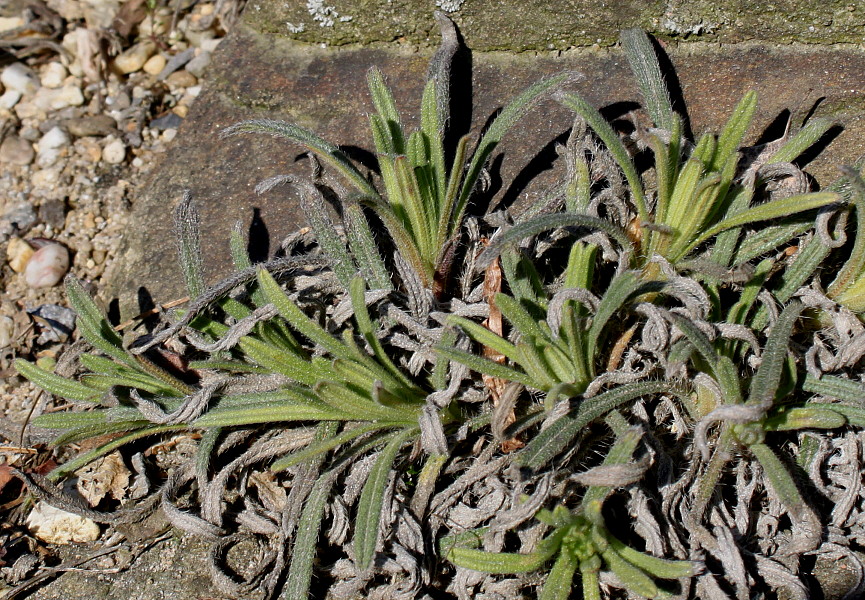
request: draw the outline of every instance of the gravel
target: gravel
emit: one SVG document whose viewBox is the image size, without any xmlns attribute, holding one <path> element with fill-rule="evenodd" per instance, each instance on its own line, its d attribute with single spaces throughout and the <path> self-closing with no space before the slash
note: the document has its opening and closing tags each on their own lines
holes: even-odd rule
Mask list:
<svg viewBox="0 0 865 600">
<path fill-rule="evenodd" d="M 152 11 L 146 1 L 88 0 L 50 0 L 35 11 L 22 0 L 0 3 L 0 39 L 11 52 L 0 52 L 0 290 L 0 444 L 22 444 L 15 433 L 30 416 L 39 400 L 39 391 L 15 373 L 12 363 L 15 358 L 41 359 L 58 357 L 70 342 L 69 336 L 52 333 L 52 321 L 39 315 L 68 307 L 61 277 L 27 277 L 29 260 L 50 253 L 55 272 L 66 271 L 63 254 L 68 252 L 68 271 L 97 291 L 110 276 L 123 235 L 130 226 L 129 215 L 141 181 L 165 154 L 206 78 L 211 56 L 243 1 L 185 4 L 177 11 L 160 0 Z M 29 454 L 2 453 L 0 464 L 21 465 Z"/>
</svg>

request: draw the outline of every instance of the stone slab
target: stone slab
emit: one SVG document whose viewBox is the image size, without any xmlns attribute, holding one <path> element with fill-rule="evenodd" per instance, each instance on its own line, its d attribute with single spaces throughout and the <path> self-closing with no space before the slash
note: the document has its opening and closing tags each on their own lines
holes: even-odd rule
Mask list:
<svg viewBox="0 0 865 600">
<path fill-rule="evenodd" d="M 246 20 L 260 31 L 309 43 L 323 43 L 333 46 L 349 44 L 389 44 L 395 42 L 428 45 L 437 44 L 437 31 L 428 16 L 435 6 L 447 11 L 463 32 L 469 45 L 477 51 L 505 50 L 510 52 L 558 50 L 596 45 L 615 45 L 620 29 L 638 26 L 665 39 L 696 40 L 729 43 L 756 41 L 763 43 L 845 43 L 860 44 L 865 23 L 865 4 L 851 0 L 775 0 L 769 3 L 738 0 L 524 0 L 517 2 L 494 0 L 409 0 L 326 0 L 318 3 L 251 1 Z"/>
<path fill-rule="evenodd" d="M 119 298 L 123 316 L 137 315 L 142 285 L 154 302 L 166 302 L 185 295 L 177 267 L 171 223 L 172 208 L 185 189 L 191 190 L 202 211 L 205 262 L 209 281 L 215 280 L 228 269 L 228 237 L 234 222 L 253 223 L 252 244 L 257 252 L 273 251 L 279 239 L 305 224 L 293 190 L 280 187 L 260 197 L 252 191 L 259 181 L 277 174 L 307 175 L 309 162 L 298 159 L 303 149 L 286 141 L 263 136 L 239 136 L 220 141 L 219 133 L 233 123 L 250 118 L 280 118 L 314 130 L 333 143 L 368 150 L 372 147 L 366 116 L 371 108 L 365 81 L 367 70 L 375 65 L 384 72 L 407 122 L 416 114 L 431 49 L 422 50 L 403 44 L 380 47 L 323 48 L 260 32 L 244 21 L 219 47 L 204 90 L 191 110 L 171 148 L 135 201 L 132 223 L 125 245 L 124 259 L 112 277 L 105 296 Z M 755 89 L 761 98 L 750 137 L 752 141 L 786 109 L 797 126 L 820 99 L 815 113 L 835 116 L 844 129 L 807 169 L 823 184 L 836 178 L 838 164 L 849 163 L 865 153 L 865 101 L 865 51 L 854 47 L 690 44 L 667 44 L 665 48 L 676 70 L 669 75 L 672 85 L 681 87 L 694 131 L 720 128 L 739 99 L 748 89 Z M 614 48 L 535 53 L 471 52 L 458 66 L 463 72 L 455 92 L 461 103 L 454 121 L 477 132 L 496 110 L 540 76 L 576 69 L 585 77 L 572 87 L 599 108 L 640 99 L 620 49 Z M 572 116 L 552 99 L 530 113 L 504 141 L 493 164 L 502 181 L 497 200 L 525 202 L 542 193 L 550 178 L 529 181 L 524 166 L 541 173 L 550 166 L 553 142 L 568 129 Z"/>
<path fill-rule="evenodd" d="M 40 587 L 26 598 L 32 600 L 230 600 L 213 587 L 207 562 L 208 544 L 192 537 L 178 535 L 155 545 L 139 556 L 131 567 L 118 573 L 106 568 L 97 567 L 67 572 Z M 82 554 L 86 555 L 90 549 L 82 549 Z"/>
</svg>

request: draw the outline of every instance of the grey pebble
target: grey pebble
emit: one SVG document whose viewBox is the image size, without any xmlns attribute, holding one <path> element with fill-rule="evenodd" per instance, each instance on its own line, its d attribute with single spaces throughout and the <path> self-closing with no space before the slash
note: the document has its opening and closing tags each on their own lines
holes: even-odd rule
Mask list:
<svg viewBox="0 0 865 600">
<path fill-rule="evenodd" d="M 76 316 L 73 310 L 58 305 L 46 304 L 37 307 L 33 309 L 28 309 L 26 312 L 31 315 L 40 327 L 41 331 L 37 343 L 44 344 L 52 342 L 64 342 L 74 330 Z"/>
<path fill-rule="evenodd" d="M 168 129 L 175 129 L 179 127 L 183 120 L 180 116 L 170 111 L 169 113 L 150 122 L 149 127 L 156 130 L 161 131 Z"/>
<path fill-rule="evenodd" d="M 111 116 L 103 114 L 104 115 L 88 116 L 69 119 L 63 122 L 63 125 L 70 134 L 76 137 L 99 136 L 105 136 L 117 134 L 117 123 Z"/>
<path fill-rule="evenodd" d="M 21 128 L 19 135 L 21 138 L 31 142 L 35 142 L 39 140 L 42 136 L 42 132 L 38 128 L 27 126 Z"/>
<path fill-rule="evenodd" d="M 60 229 L 65 226 L 66 212 L 64 203 L 57 199 L 49 199 L 44 201 L 39 207 L 38 212 L 38 217 L 40 221 L 49 225 L 56 229 Z"/>
<path fill-rule="evenodd" d="M 162 70 L 157 77 L 157 80 L 162 81 L 166 79 L 171 74 L 181 68 L 193 59 L 195 51 L 192 47 L 175 55 L 169 59 L 166 65 Z"/>
<path fill-rule="evenodd" d="M 37 221 L 37 215 L 31 203 L 25 201 L 16 203 L 7 209 L 3 215 L 2 220 L 10 224 L 20 233 L 28 231 Z"/>
<path fill-rule="evenodd" d="M 110 97 L 106 100 L 106 105 L 113 111 L 122 111 L 128 109 L 132 103 L 129 94 L 121 91 L 117 95 Z"/>
<path fill-rule="evenodd" d="M 188 62 L 185 67 L 186 71 L 194 75 L 195 77 L 200 78 L 205 70 L 209 65 L 211 61 L 211 52 L 203 51 Z"/>
<path fill-rule="evenodd" d="M 0 145 L 0 163 L 8 163 L 20 165 L 29 165 L 34 159 L 35 153 L 31 142 L 14 135 L 10 135 L 5 138 Z"/>
<path fill-rule="evenodd" d="M 39 123 L 38 129 L 43 135 L 47 133 L 56 127 L 60 126 L 58 120 L 54 118 L 50 118 L 46 120 Z"/>
</svg>

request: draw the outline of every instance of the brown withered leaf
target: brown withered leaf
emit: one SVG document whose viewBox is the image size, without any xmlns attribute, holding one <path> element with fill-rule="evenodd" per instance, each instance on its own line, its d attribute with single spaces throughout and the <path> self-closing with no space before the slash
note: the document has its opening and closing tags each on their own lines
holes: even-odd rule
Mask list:
<svg viewBox="0 0 865 600">
<path fill-rule="evenodd" d="M 494 295 L 502 290 L 502 272 L 499 259 L 495 258 L 485 270 L 484 289 L 484 297 L 489 307 L 489 317 L 481 324 L 492 332 L 500 336 L 504 335 L 502 313 L 495 304 Z M 482 374 L 482 379 L 485 385 L 490 391 L 494 407 L 498 405 L 507 385 L 507 381 L 500 378 Z M 483 356 L 488 359 L 501 364 L 505 362 L 506 357 L 490 347 L 484 346 L 482 350 Z M 524 447 L 524 443 L 515 437 L 501 442 L 501 450 L 506 453 Z M 512 409 L 506 420 L 506 426 L 516 421 L 515 413 Z"/>
<path fill-rule="evenodd" d="M 249 481 L 257 488 L 259 497 L 265 508 L 276 513 L 280 513 L 285 509 L 287 501 L 287 492 L 275 479 L 274 473 L 268 472 L 255 472 L 249 476 Z"/>
<path fill-rule="evenodd" d="M 77 488 L 79 492 L 91 506 L 97 506 L 107 495 L 117 500 L 122 500 L 125 496 L 130 483 L 131 474 L 118 450 L 103 457 L 98 459 L 76 472 L 78 477 Z"/>
</svg>

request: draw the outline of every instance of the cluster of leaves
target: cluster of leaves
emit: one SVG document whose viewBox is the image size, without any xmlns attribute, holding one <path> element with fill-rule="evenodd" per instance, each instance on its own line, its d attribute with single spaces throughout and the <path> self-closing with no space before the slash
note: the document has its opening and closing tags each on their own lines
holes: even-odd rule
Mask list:
<svg viewBox="0 0 865 600">
<path fill-rule="evenodd" d="M 601 598 L 603 580 L 646 598 L 671 594 L 662 579 L 711 591 L 715 575 L 699 561 L 717 542 L 705 523 L 726 501 L 716 493 L 736 453 L 760 468 L 766 494 L 788 509 L 794 532 L 784 551 L 798 556 L 822 544 L 821 520 L 783 454 L 781 443 L 797 432 L 865 426 L 861 382 L 845 370 L 865 353 L 861 343 L 837 334 L 835 356 L 802 315 L 848 332 L 865 299 L 865 187 L 856 168 L 828 190 L 812 193 L 794 160 L 827 133 L 833 123 L 815 118 L 791 137 L 748 158 L 740 151 L 755 111 L 756 95 L 746 94 L 719 135 L 705 133 L 693 144 L 671 102 L 650 39 L 640 30 L 625 31 L 621 39 L 654 126 L 635 128 L 636 145 L 651 152 L 653 177 L 641 171 L 620 135 L 582 96 L 563 89 L 570 74 L 541 80 L 505 106 L 471 150 L 468 135 L 449 148 L 449 65 L 458 47 L 453 24 L 439 14 L 444 41 L 432 64 L 422 100 L 419 130 L 406 134 L 391 93 L 377 69 L 369 72 L 378 173 L 366 174 L 337 147 L 301 127 L 265 119 L 238 124 L 228 134 L 265 133 L 291 139 L 340 176 L 335 220 L 319 179 L 272 178 L 261 189 L 285 182 L 299 187 L 312 232 L 294 235 L 284 256 L 252 266 L 238 231 L 230 239 L 237 272 L 208 289 L 202 282 L 197 216 L 188 197 L 176 211 L 181 259 L 192 302 L 160 331 L 127 346 L 74 278 L 66 284 L 81 334 L 97 352 L 78 356 L 85 373 L 74 381 L 22 360 L 15 364 L 24 377 L 88 410 L 40 415 L 37 425 L 65 430 L 56 445 L 96 438 L 103 440 L 50 475 L 58 480 L 105 453 L 150 435 L 203 430 L 195 462 L 175 473 L 159 494 L 174 524 L 224 544 L 240 529 L 265 537 L 270 562 L 242 585 L 219 579 L 231 592 L 276 591 L 287 568 L 283 597 L 300 598 L 308 594 L 324 522 L 356 506 L 353 523 L 328 537 L 339 545 L 353 532 L 350 560 L 357 589 L 370 584 L 391 547 L 422 574 L 406 586 L 447 585 L 422 555 L 452 516 L 445 507 L 469 500 L 482 477 L 463 453 L 490 431 L 503 450 L 488 472 L 538 489 L 532 497 L 513 495 L 507 530 L 521 533 L 521 543 L 507 551 L 500 522 L 439 535 L 436 546 L 456 571 L 451 587 L 468 571 L 501 575 L 534 571 L 553 564 L 540 593 L 543 599 L 566 599 L 578 573 L 585 598 Z M 566 172 L 562 185 L 521 215 L 481 215 L 479 183 L 497 144 L 526 111 L 552 93 L 575 113 L 575 123 L 561 156 Z M 649 483 L 653 456 L 685 463 L 687 473 L 664 499 L 670 540 L 684 534 L 688 541 L 644 552 L 633 527 L 609 520 L 608 498 Z M 856 210 L 856 242 L 825 295 L 820 290 L 820 269 L 845 242 L 849 211 Z M 290 491 L 282 503 L 248 493 L 253 466 L 283 478 Z M 607 436 L 605 422 L 616 440 L 597 466 L 588 441 Z M 197 487 L 198 515 L 176 508 L 184 486 Z M 189 361 L 172 368 L 164 355 L 176 351 Z M 648 406 L 657 414 L 674 414 L 673 425 L 649 417 Z M 246 490 L 240 509 L 235 490 Z"/>
</svg>

